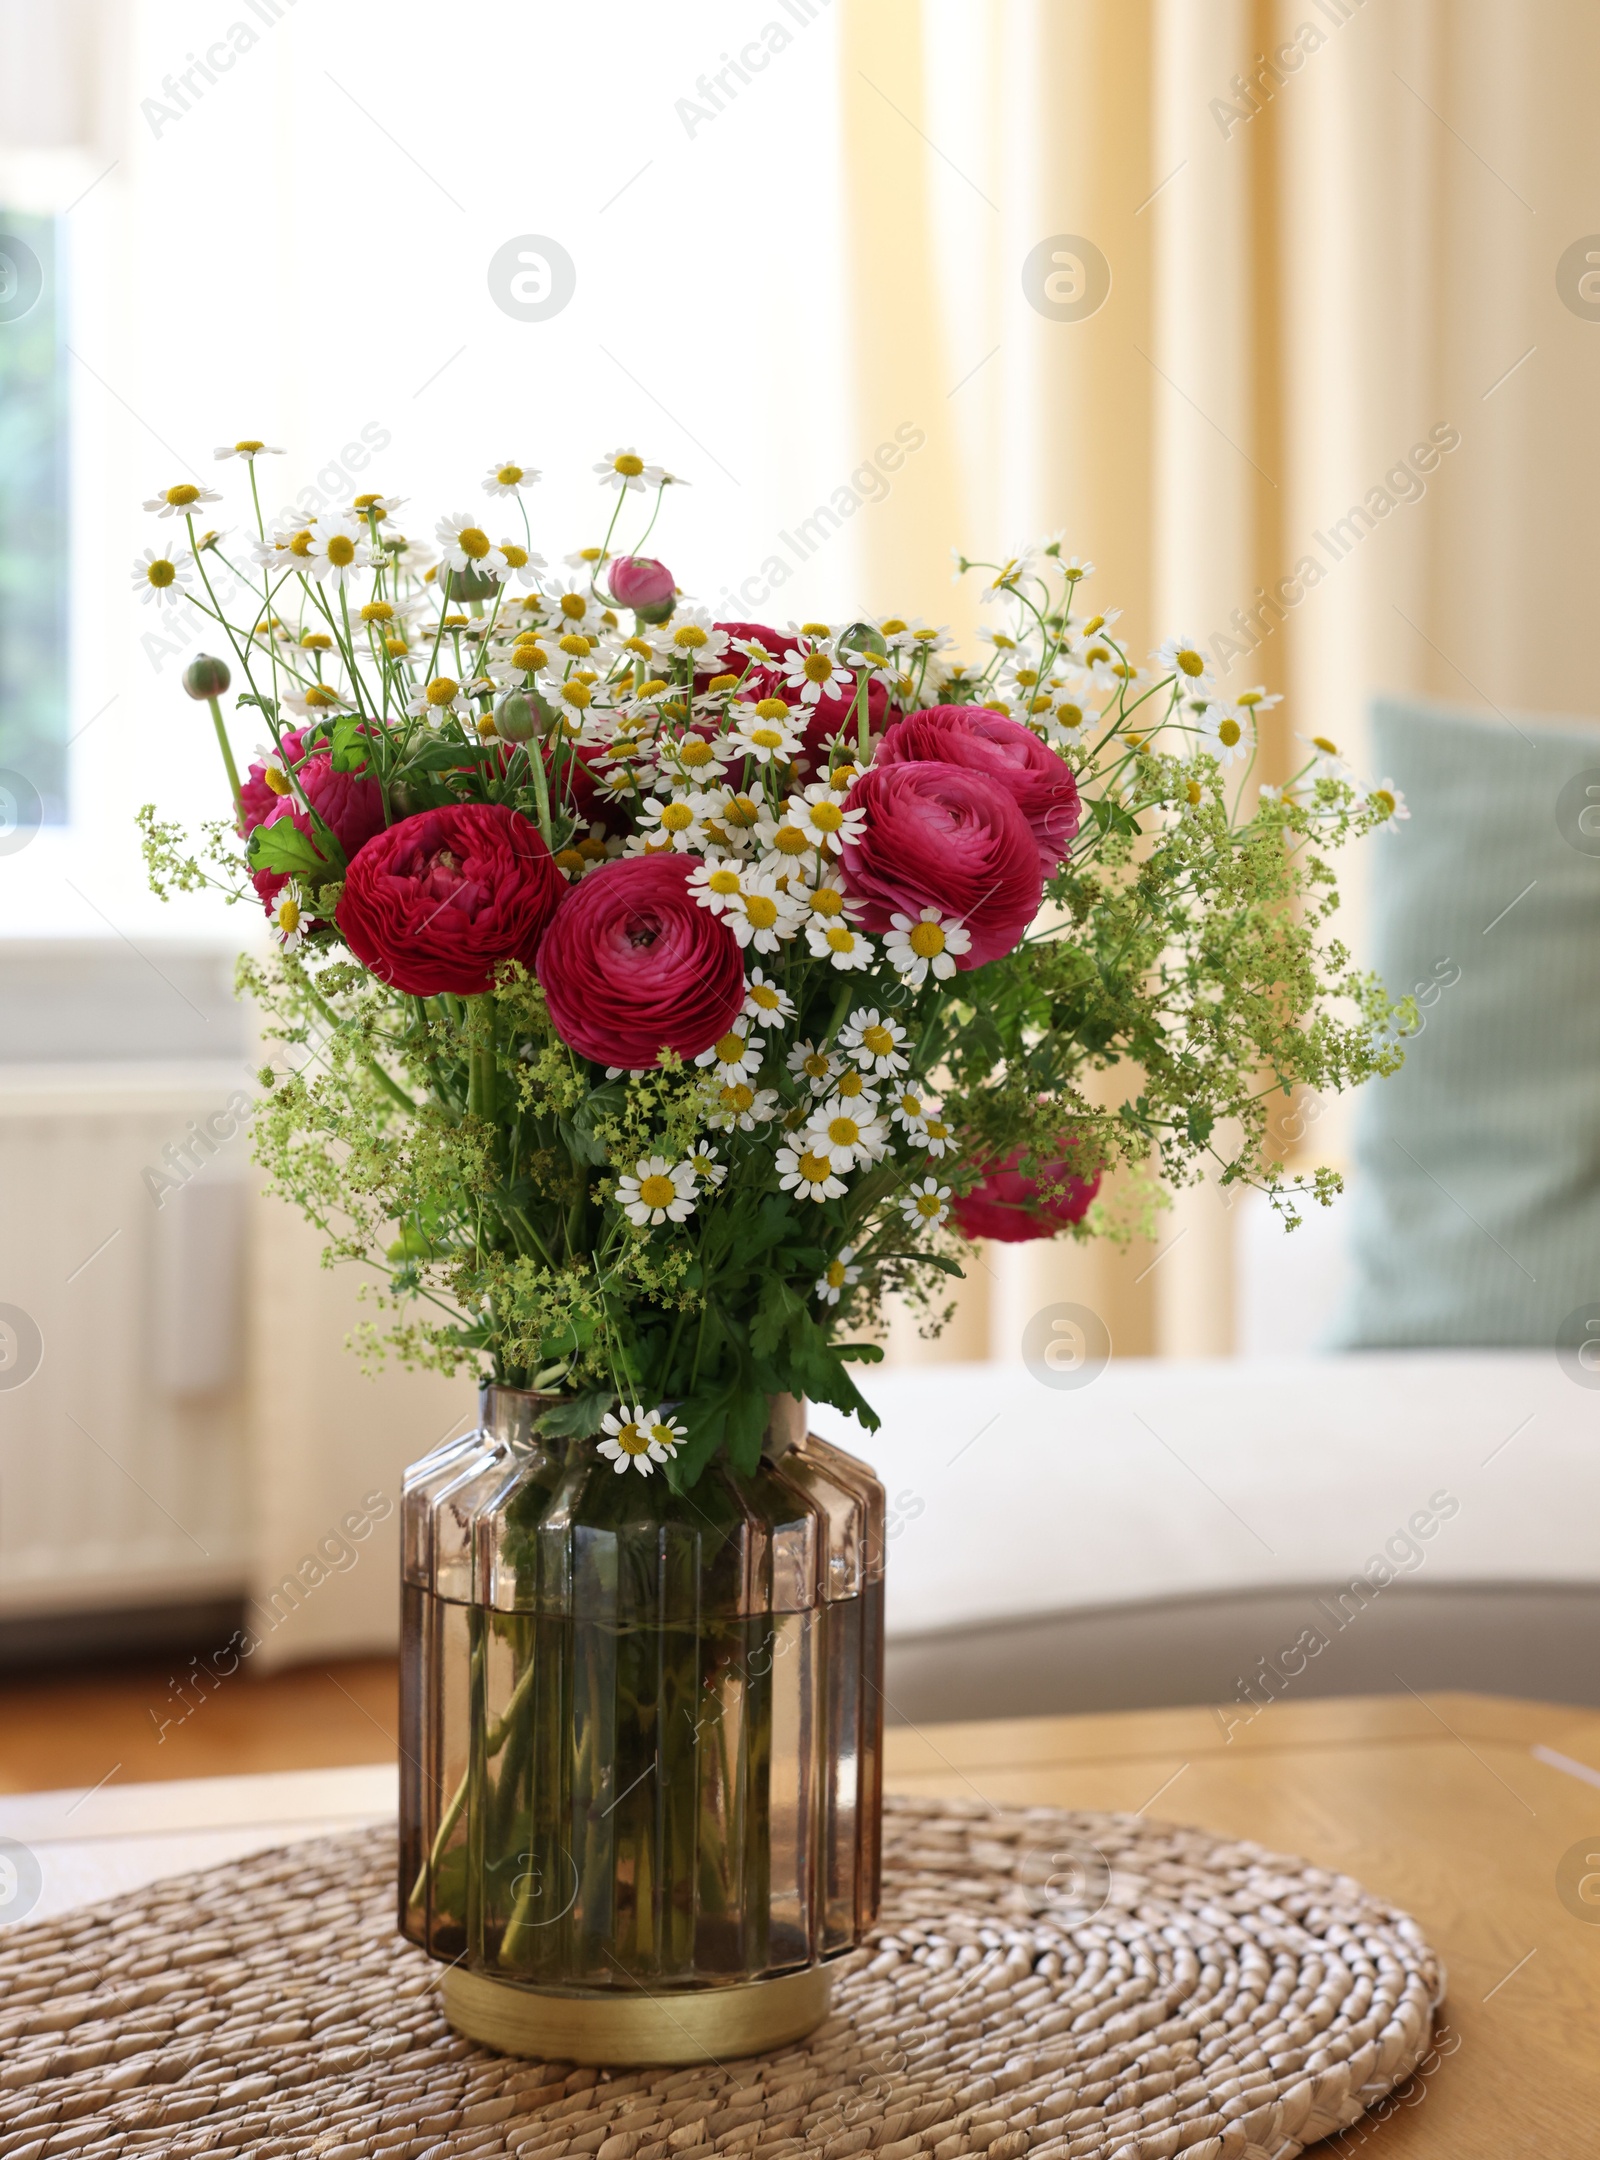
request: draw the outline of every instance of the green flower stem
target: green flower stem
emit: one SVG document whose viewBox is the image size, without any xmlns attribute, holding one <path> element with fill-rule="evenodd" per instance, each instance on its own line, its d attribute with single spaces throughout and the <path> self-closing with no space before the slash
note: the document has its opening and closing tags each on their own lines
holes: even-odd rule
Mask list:
<svg viewBox="0 0 1600 2160">
<path fill-rule="evenodd" d="M 242 828 L 244 818 L 241 785 L 236 764 L 226 730 L 219 700 L 215 695 L 207 698 L 219 747 L 225 766 L 234 803 L 237 823 Z"/>
<path fill-rule="evenodd" d="M 337 1013 L 318 992 L 302 965 L 293 956 L 285 955 L 285 970 L 295 981 L 309 1002 L 328 1026 L 336 1032 L 342 1032 L 345 1024 Z M 400 1108 L 415 1116 L 420 1115 L 419 1106 L 369 1052 L 362 1060 L 368 1070 Z"/>
</svg>

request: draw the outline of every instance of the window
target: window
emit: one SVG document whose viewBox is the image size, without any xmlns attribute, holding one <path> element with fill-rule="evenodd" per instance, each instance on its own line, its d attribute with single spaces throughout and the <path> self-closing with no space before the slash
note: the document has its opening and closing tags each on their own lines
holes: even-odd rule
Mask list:
<svg viewBox="0 0 1600 2160">
<path fill-rule="evenodd" d="M 0 791 L 0 822 L 66 819 L 68 625 L 66 348 L 60 271 L 62 220 L 0 211 Z"/>
</svg>

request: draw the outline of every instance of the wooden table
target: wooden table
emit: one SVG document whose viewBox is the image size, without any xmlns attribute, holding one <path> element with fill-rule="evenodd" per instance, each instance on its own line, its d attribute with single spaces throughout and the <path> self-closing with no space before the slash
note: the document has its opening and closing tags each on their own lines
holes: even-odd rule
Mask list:
<svg viewBox="0 0 1600 2160">
<path fill-rule="evenodd" d="M 1600 1902 L 1571 1911 L 1557 1892 L 1558 1864 L 1576 1848 L 1600 1855 L 1600 1712 L 1475 1697 L 1395 1697 L 1278 1703 L 1229 1733 L 1219 1712 L 1191 1709 L 890 1730 L 887 1753 L 890 1788 L 1007 1804 L 1042 1804 L 1148 1813 L 1258 1842 L 1352 1874 L 1418 1918 L 1447 1963 L 1450 1981 L 1437 2061 L 1382 2120 L 1369 2117 L 1327 2148 L 1369 2160 L 1584 2160 L 1600 2151 Z M 152 1879 L 393 1813 L 394 1769 L 374 1766 L 17 1795 L 0 1799 L 0 1833 L 35 1844 L 45 1865 L 40 1917 Z"/>
<path fill-rule="evenodd" d="M 1217 1711 L 1188 1709 L 891 1730 L 886 1757 L 890 1789 L 1013 1804 L 1042 1804 L 1148 1813 L 1261 1843 L 1351 1874 L 1419 1919 L 1450 1973 L 1437 2062 L 1380 2121 L 1370 2117 L 1322 2149 L 1378 2160 L 1584 2160 L 1600 2152 L 1600 1901 L 1579 1919 L 1557 1893 L 1557 1867 L 1579 1842 L 1596 1856 L 1591 1889 L 1600 1900 L 1600 1712 L 1474 1696 L 1390 1697 L 1276 1703 L 1229 1735 Z"/>
</svg>

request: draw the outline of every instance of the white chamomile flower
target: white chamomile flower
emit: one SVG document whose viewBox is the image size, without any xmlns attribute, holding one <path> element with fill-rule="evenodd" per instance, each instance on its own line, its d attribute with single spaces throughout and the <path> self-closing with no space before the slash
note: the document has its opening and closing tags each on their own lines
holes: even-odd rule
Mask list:
<svg viewBox="0 0 1600 2160">
<path fill-rule="evenodd" d="M 826 922 L 813 917 L 805 925 L 808 945 L 812 957 L 828 959 L 835 968 L 847 972 L 863 969 L 873 965 L 874 954 L 870 939 L 841 920 Z"/>
<path fill-rule="evenodd" d="M 564 566 L 577 572 L 589 572 L 597 576 L 601 567 L 611 559 L 608 552 L 597 546 L 589 546 L 567 554 L 563 559 Z"/>
<path fill-rule="evenodd" d="M 131 574 L 132 587 L 145 603 L 172 604 L 181 598 L 192 582 L 189 564 L 176 562 L 168 553 L 151 548 L 135 559 Z"/>
<path fill-rule="evenodd" d="M 273 446 L 254 439 L 243 439 L 231 445 L 218 446 L 214 453 L 216 460 L 221 461 L 237 457 L 247 462 L 251 462 L 260 455 L 281 455 L 286 453 L 280 446 Z"/>
<path fill-rule="evenodd" d="M 1224 770 L 1250 755 L 1253 747 L 1248 719 L 1225 701 L 1205 706 L 1197 715 L 1204 744 Z"/>
<path fill-rule="evenodd" d="M 1396 830 L 1399 823 L 1410 819 L 1411 813 L 1401 792 L 1387 776 L 1377 787 L 1369 791 L 1368 800 L 1385 814 L 1380 829 Z"/>
<path fill-rule="evenodd" d="M 309 548 L 308 569 L 318 581 L 342 588 L 350 584 L 359 572 L 370 567 L 375 559 L 364 526 L 352 517 L 338 517 L 319 522 Z"/>
<path fill-rule="evenodd" d="M 500 462 L 490 468 L 482 482 L 484 492 L 493 496 L 507 497 L 513 496 L 536 483 L 542 476 L 537 469 L 519 462 L 509 460 Z"/>
<path fill-rule="evenodd" d="M 760 967 L 754 969 L 747 981 L 744 1014 L 758 1025 L 770 1029 L 780 1027 L 795 1015 L 795 1006 L 789 994 L 766 977 Z"/>
<path fill-rule="evenodd" d="M 707 1142 L 701 1142 L 690 1150 L 686 1160 L 693 1171 L 698 1183 L 713 1189 L 721 1186 L 728 1175 L 727 1166 L 721 1160 L 716 1148 Z"/>
<path fill-rule="evenodd" d="M 656 756 L 661 767 L 663 784 L 671 786 L 675 778 L 701 785 L 721 779 L 728 760 L 728 750 L 723 738 L 706 736 L 692 730 L 676 735 L 663 735 L 656 744 Z"/>
<path fill-rule="evenodd" d="M 622 490 L 642 492 L 647 488 L 661 486 L 669 478 L 663 467 L 647 464 L 631 447 L 608 452 L 592 469 L 600 477 L 602 485 Z"/>
<path fill-rule="evenodd" d="M 697 863 L 690 874 L 689 887 L 697 902 L 724 920 L 742 899 L 745 879 L 752 873 L 738 861 L 719 858 Z"/>
<path fill-rule="evenodd" d="M 669 622 L 655 629 L 650 642 L 656 654 L 665 659 L 688 663 L 696 674 L 716 674 L 728 643 L 727 633 L 716 627 L 705 609 L 678 609 Z"/>
<path fill-rule="evenodd" d="M 758 1125 L 770 1122 L 778 1114 L 779 1100 L 776 1089 L 755 1089 L 743 1081 L 711 1085 L 706 1104 L 706 1120 L 714 1129 L 730 1132 L 735 1130 L 754 1131 Z"/>
<path fill-rule="evenodd" d="M 891 1099 L 890 1114 L 892 1122 L 902 1127 L 911 1139 L 920 1141 L 925 1128 L 925 1122 L 935 1109 L 930 1099 L 909 1085 L 898 1090 Z"/>
<path fill-rule="evenodd" d="M 1042 716 L 1038 724 L 1046 740 L 1056 747 L 1072 749 L 1081 748 L 1088 739 L 1093 727 L 1095 717 L 1069 695 L 1055 702 L 1049 715 Z"/>
<path fill-rule="evenodd" d="M 787 1063 L 789 1071 L 798 1077 L 802 1076 L 806 1078 L 814 1094 L 828 1093 L 840 1069 L 838 1060 L 808 1040 L 795 1044 L 789 1053 Z"/>
<path fill-rule="evenodd" d="M 723 912 L 722 919 L 741 944 L 762 953 L 775 953 L 784 942 L 796 934 L 801 914 L 795 898 L 764 870 L 746 870 L 742 875 L 739 892 Z"/>
<path fill-rule="evenodd" d="M 697 1055 L 695 1065 L 703 1067 L 715 1065 L 717 1079 L 724 1083 L 754 1080 L 759 1072 L 764 1054 L 764 1046 L 759 1038 L 753 1039 L 745 1028 L 735 1024 L 712 1045 Z"/>
<path fill-rule="evenodd" d="M 1166 639 L 1152 656 L 1153 665 L 1159 673 L 1176 676 L 1185 693 L 1198 690 L 1211 678 L 1211 663 L 1200 642 L 1191 636 L 1177 636 Z"/>
<path fill-rule="evenodd" d="M 939 1184 L 931 1174 L 918 1183 L 913 1183 L 899 1203 L 908 1226 L 934 1228 L 944 1224 L 949 1214 L 950 1187 Z"/>
<path fill-rule="evenodd" d="M 796 650 L 777 664 L 783 669 L 787 685 L 798 692 L 802 703 L 814 706 L 825 694 L 848 694 L 855 690 L 855 676 L 836 657 L 830 641 L 825 642 L 803 634 L 797 640 Z"/>
<path fill-rule="evenodd" d="M 187 516 L 198 505 L 220 502 L 223 498 L 220 494 L 192 483 L 181 483 L 166 489 L 163 493 L 144 501 L 143 508 L 162 517 Z"/>
<path fill-rule="evenodd" d="M 440 519 L 434 530 L 441 553 L 441 567 L 457 573 L 471 572 L 498 580 L 506 575 L 510 567 L 502 550 L 498 549 L 469 513 L 461 512 Z"/>
<path fill-rule="evenodd" d="M 1349 768 L 1337 746 L 1329 737 L 1319 735 L 1298 738 L 1316 753 L 1309 776 L 1313 781 L 1323 779 L 1342 780 L 1348 776 Z"/>
<path fill-rule="evenodd" d="M 605 1413 L 601 1422 L 606 1437 L 598 1443 L 598 1453 L 612 1461 L 616 1474 L 623 1475 L 630 1466 L 645 1476 L 651 1474 L 655 1465 L 667 1461 L 687 1434 L 684 1428 L 657 1408 L 647 1413 L 642 1405 L 629 1406 L 624 1402 L 617 1413 Z"/>
<path fill-rule="evenodd" d="M 438 676 L 413 691 L 408 703 L 408 712 L 415 717 L 442 719 L 446 714 L 460 711 L 460 702 L 467 696 L 461 684 L 450 676 Z"/>
<path fill-rule="evenodd" d="M 829 1153 L 813 1145 L 797 1144 L 778 1149 L 775 1160 L 779 1175 L 780 1190 L 796 1191 L 797 1197 L 811 1199 L 819 1203 L 843 1195 L 846 1189 L 844 1182 L 835 1173 L 833 1159 Z"/>
<path fill-rule="evenodd" d="M 256 564 L 275 570 L 308 569 L 317 520 L 311 517 L 303 526 L 276 526 L 268 536 L 251 543 L 251 557 Z"/>
<path fill-rule="evenodd" d="M 304 911 L 304 897 L 296 881 L 292 879 L 279 891 L 271 906 L 270 921 L 283 949 L 296 950 L 303 944 L 307 931 L 307 921 Z"/>
<path fill-rule="evenodd" d="M 945 916 L 930 906 L 915 920 L 897 911 L 890 916 L 891 927 L 885 935 L 885 951 L 891 965 L 913 986 L 922 986 L 930 973 L 937 979 L 948 979 L 955 971 L 958 957 L 970 950 L 971 936 L 959 919 Z"/>
<path fill-rule="evenodd" d="M 854 1247 L 845 1246 L 841 1250 L 814 1285 L 814 1294 L 824 1303 L 837 1306 L 844 1290 L 855 1285 L 860 1279 L 861 1269 L 850 1264 L 854 1256 Z"/>
<path fill-rule="evenodd" d="M 939 1159 L 954 1152 L 956 1143 L 953 1129 L 943 1120 L 935 1116 L 930 1116 L 924 1122 L 921 1135 L 921 1143 L 932 1157 Z"/>
<path fill-rule="evenodd" d="M 879 1107 L 879 1095 L 869 1084 L 867 1078 L 855 1067 L 846 1067 L 839 1075 L 832 1089 L 833 1095 L 856 1109 L 863 1118 L 875 1117 Z"/>
<path fill-rule="evenodd" d="M 801 831 L 821 853 L 838 854 L 845 843 L 858 839 L 866 821 L 865 810 L 846 808 L 846 793 L 823 780 L 807 786 L 802 793 L 790 795 L 785 806 L 785 824 Z"/>
<path fill-rule="evenodd" d="M 618 1178 L 617 1201 L 631 1221 L 638 1226 L 658 1225 L 666 1221 L 681 1222 L 694 1210 L 695 1175 L 686 1162 L 673 1164 L 660 1155 L 639 1160 L 635 1174 Z"/>
<path fill-rule="evenodd" d="M 779 698 L 765 698 L 754 703 L 735 703 L 730 714 L 732 724 L 725 739 L 729 749 L 737 755 L 753 757 L 761 766 L 773 761 L 787 763 L 797 755 L 802 746 L 803 730 L 796 725 L 792 708 Z"/>
<path fill-rule="evenodd" d="M 306 720 L 329 717 L 336 713 L 350 709 L 351 701 L 332 686 L 317 681 L 284 693 L 282 703 L 300 718 Z"/>
<path fill-rule="evenodd" d="M 909 1060 L 900 1050 L 908 1032 L 900 1023 L 881 1015 L 877 1009 L 857 1008 L 839 1034 L 840 1046 L 852 1055 L 862 1070 L 883 1080 L 908 1069 Z"/>
<path fill-rule="evenodd" d="M 841 1172 L 881 1158 L 888 1145 L 888 1131 L 882 1121 L 862 1104 L 836 1095 L 814 1113 L 802 1136 L 805 1146 L 827 1154 L 835 1170 Z"/>
<path fill-rule="evenodd" d="M 693 799 L 675 796 L 664 802 L 653 797 L 642 806 L 639 832 L 629 841 L 629 852 L 651 852 L 668 848 L 687 853 L 699 843 L 699 814 Z"/>
</svg>

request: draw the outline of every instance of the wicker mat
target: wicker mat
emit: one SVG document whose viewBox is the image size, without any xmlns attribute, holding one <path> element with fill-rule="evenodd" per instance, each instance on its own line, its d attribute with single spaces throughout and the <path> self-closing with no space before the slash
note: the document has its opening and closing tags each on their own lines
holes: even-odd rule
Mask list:
<svg viewBox="0 0 1600 2160">
<path fill-rule="evenodd" d="M 200 2155 L 331 2160 L 518 2153 L 532 2160 L 702 2160 L 713 2153 L 841 2160 L 858 2153 L 1052 2160 L 1282 2160 L 1349 2122 L 1407 2076 L 1428 2046 L 1442 1971 L 1415 1924 L 1350 1881 L 1260 1849 L 1134 1818 L 903 1800 L 888 1803 L 884 1918 L 867 1947 L 837 1968 L 835 2014 L 804 2044 L 729 2066 L 620 2075 L 498 2057 L 454 2037 L 439 2014 L 436 1967 L 394 1934 L 392 1832 L 330 1838 L 179 1880 L 0 1937 L 0 2156 Z"/>
</svg>

